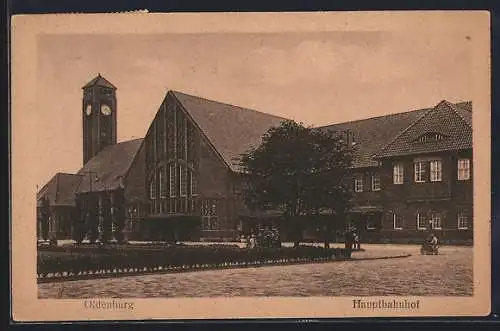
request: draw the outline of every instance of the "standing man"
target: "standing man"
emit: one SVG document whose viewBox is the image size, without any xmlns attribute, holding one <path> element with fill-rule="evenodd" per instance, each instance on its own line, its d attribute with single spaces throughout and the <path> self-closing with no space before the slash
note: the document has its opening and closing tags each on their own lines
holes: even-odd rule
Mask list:
<svg viewBox="0 0 500 331">
<path fill-rule="evenodd" d="M 354 238 L 356 250 L 360 250 L 360 238 L 359 234 L 356 229 L 354 233 Z"/>
</svg>

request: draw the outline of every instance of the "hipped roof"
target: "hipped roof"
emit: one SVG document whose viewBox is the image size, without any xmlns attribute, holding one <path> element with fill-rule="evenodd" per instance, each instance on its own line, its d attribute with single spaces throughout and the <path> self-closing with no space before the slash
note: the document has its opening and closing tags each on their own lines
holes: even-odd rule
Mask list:
<svg viewBox="0 0 500 331">
<path fill-rule="evenodd" d="M 76 193 L 83 193 L 91 191 L 96 191 L 113 190 L 119 188 L 131 165 L 144 139 L 140 138 L 123 142 L 108 146 L 101 150 L 97 155 L 92 158 L 76 173 L 82 177 L 82 181 Z"/>
<path fill-rule="evenodd" d="M 79 184 L 81 180 L 81 176 L 73 174 L 65 173 L 56 173 L 37 193 L 37 200 L 41 199 L 42 197 L 48 200 L 49 204 L 52 206 L 74 206 L 75 204 L 74 196 Z"/>
</svg>

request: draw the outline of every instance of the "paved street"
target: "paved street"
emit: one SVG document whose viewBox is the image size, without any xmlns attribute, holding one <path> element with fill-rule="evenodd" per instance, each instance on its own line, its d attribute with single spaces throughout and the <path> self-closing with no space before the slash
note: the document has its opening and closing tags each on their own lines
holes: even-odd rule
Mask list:
<svg viewBox="0 0 500 331">
<path fill-rule="evenodd" d="M 354 253 L 355 258 L 409 254 L 413 255 L 407 258 L 340 262 L 223 270 L 216 270 L 175 274 L 160 274 L 150 275 L 39 284 L 39 298 L 125 298 L 233 296 L 341 296 L 414 295 L 451 296 L 472 295 L 472 247 L 442 247 L 438 256 L 421 256 L 418 247 L 413 245 L 364 245 L 366 252 Z"/>
</svg>

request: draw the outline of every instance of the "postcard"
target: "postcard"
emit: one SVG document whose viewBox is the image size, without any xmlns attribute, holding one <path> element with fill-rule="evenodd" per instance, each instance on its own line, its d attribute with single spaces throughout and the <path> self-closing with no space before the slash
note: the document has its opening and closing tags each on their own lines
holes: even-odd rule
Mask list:
<svg viewBox="0 0 500 331">
<path fill-rule="evenodd" d="M 96 14 L 17 15 L 12 18 L 11 87 L 11 129 L 12 193 L 11 242 L 12 308 L 14 321 L 45 321 L 175 319 L 291 318 L 305 320 L 338 317 L 396 317 L 485 316 L 490 313 L 491 238 L 490 173 L 490 46 L 489 13 L 478 11 L 381 12 Z"/>
</svg>

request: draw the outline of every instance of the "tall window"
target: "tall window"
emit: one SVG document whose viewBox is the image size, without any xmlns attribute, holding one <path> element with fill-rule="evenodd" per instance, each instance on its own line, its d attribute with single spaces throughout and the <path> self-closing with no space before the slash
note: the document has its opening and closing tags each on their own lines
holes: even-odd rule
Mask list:
<svg viewBox="0 0 500 331">
<path fill-rule="evenodd" d="M 176 139 L 177 145 L 176 150 L 177 148 L 177 158 L 180 159 L 185 159 L 184 153 L 185 149 L 185 120 L 186 120 L 184 115 L 182 111 L 179 107 L 176 107 L 176 130 L 177 135 Z"/>
<path fill-rule="evenodd" d="M 165 168 L 161 167 L 159 169 L 159 184 L 160 198 L 166 198 L 167 194 L 167 192 L 166 187 L 167 189 L 165 178 L 166 180 L 166 177 L 164 173 L 164 169 Z"/>
<path fill-rule="evenodd" d="M 464 213 L 460 212 L 457 216 L 458 222 L 458 229 L 461 230 L 465 230 L 469 229 L 469 223 L 468 216 Z"/>
<path fill-rule="evenodd" d="M 190 171 L 190 192 L 191 196 L 193 196 L 197 195 L 197 179 L 196 175 L 194 171 Z"/>
<path fill-rule="evenodd" d="M 404 174 L 404 170 L 402 162 L 397 164 L 395 164 L 393 168 L 393 183 L 396 184 L 403 184 Z"/>
<path fill-rule="evenodd" d="M 218 221 L 217 200 L 204 200 L 201 204 L 201 208 L 202 228 L 205 230 L 216 230 L 220 227 L 218 225 Z"/>
<path fill-rule="evenodd" d="M 433 182 L 437 182 L 442 180 L 442 164 L 440 160 L 435 160 L 430 162 L 430 181 Z"/>
<path fill-rule="evenodd" d="M 420 230 L 426 230 L 427 228 L 427 226 L 424 214 L 420 213 L 417 213 L 417 229 Z"/>
<path fill-rule="evenodd" d="M 355 192 L 362 192 L 363 190 L 363 175 L 361 174 L 356 174 L 354 180 L 354 186 Z"/>
<path fill-rule="evenodd" d="M 157 149 L 156 154 L 158 157 L 158 159 L 161 159 L 164 153 L 164 145 L 165 139 L 164 135 L 165 131 L 164 125 L 165 123 L 163 119 L 163 111 L 161 111 L 157 119 L 156 120 L 156 126 L 155 124 L 156 132 L 156 139 L 155 137 L 156 143 L 156 147 Z"/>
<path fill-rule="evenodd" d="M 431 216 L 430 224 L 432 229 L 441 229 L 441 215 L 438 213 L 433 213 Z"/>
<path fill-rule="evenodd" d="M 458 162 L 458 180 L 469 180 L 470 178 L 470 160 L 468 159 L 459 159 Z"/>
<path fill-rule="evenodd" d="M 156 199 L 156 181 L 154 177 L 150 179 L 149 190 L 150 199 L 152 200 Z"/>
<path fill-rule="evenodd" d="M 378 173 L 376 173 L 372 175 L 372 191 L 380 191 L 381 187 L 380 186 L 380 174 Z"/>
<path fill-rule="evenodd" d="M 179 172 L 180 178 L 180 195 L 181 197 L 185 197 L 187 194 L 187 169 L 185 165 L 183 164 L 181 164 L 179 165 L 180 169 L 180 174 Z"/>
<path fill-rule="evenodd" d="M 169 167 L 169 187 L 170 197 L 176 197 L 176 187 L 177 189 L 176 180 L 177 179 L 176 172 L 176 168 L 175 164 L 170 164 Z"/>
<path fill-rule="evenodd" d="M 414 174 L 415 182 L 425 182 L 425 163 L 423 162 L 417 162 L 415 163 L 414 164 Z"/>
<path fill-rule="evenodd" d="M 393 216 L 393 228 L 396 230 L 402 230 L 403 228 L 403 220 L 402 215 L 401 215 L 394 213 Z"/>
<path fill-rule="evenodd" d="M 171 102 L 167 107 L 166 119 L 167 123 L 167 154 L 169 159 L 173 159 L 176 158 L 176 136 L 177 138 L 176 131 L 175 107 Z"/>
</svg>

